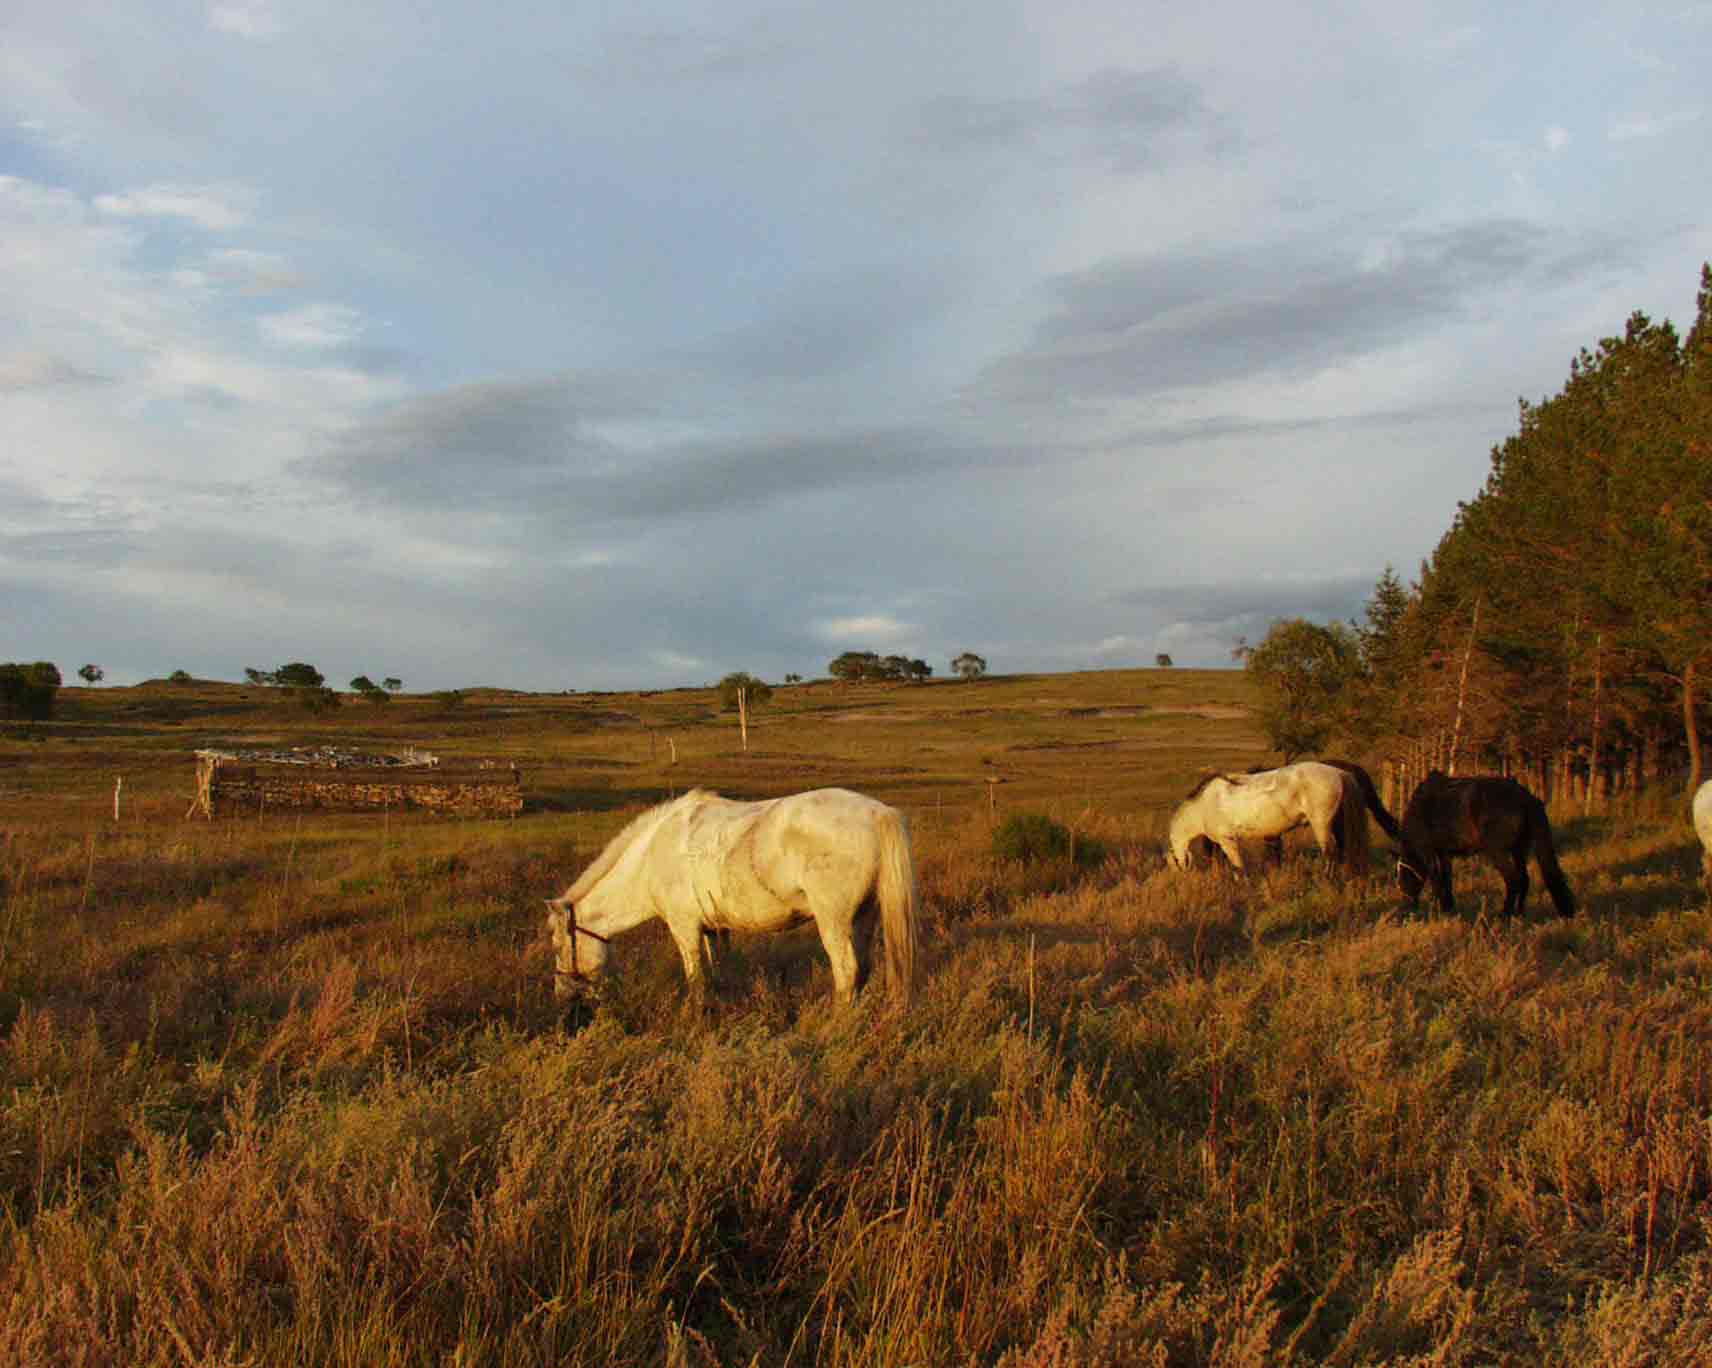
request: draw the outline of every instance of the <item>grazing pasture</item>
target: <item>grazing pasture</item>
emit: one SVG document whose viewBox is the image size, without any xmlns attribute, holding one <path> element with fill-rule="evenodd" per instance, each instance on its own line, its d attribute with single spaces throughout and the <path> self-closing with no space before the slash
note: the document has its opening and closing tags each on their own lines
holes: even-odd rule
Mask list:
<svg viewBox="0 0 1712 1368">
<path fill-rule="evenodd" d="M 314 717 L 259 689 L 214 686 L 62 691 L 59 718 L 0 730 L 0 1360 L 36 1364 L 878 1364 L 1701 1363 L 1712 1328 L 1712 922 L 1686 802 L 1553 821 L 1579 915 L 1562 921 L 1537 897 L 1509 921 L 1499 878 L 1469 861 L 1456 915 L 1404 915 L 1381 838 L 1366 881 L 1296 858 L 1249 879 L 1163 867 L 1166 821 L 1202 772 L 1267 762 L 1240 673 L 1159 670 L 903 685 L 781 687 L 741 741 L 711 691 L 542 697 L 472 689 L 461 706 L 409 697 Z M 542 905 L 644 808 L 697 786 L 746 800 L 844 786 L 904 810 L 911 824 L 922 913 L 915 1002 L 903 1012 L 872 994 L 841 1010 L 813 930 L 735 939 L 698 1013 L 684 1008 L 682 960 L 658 924 L 634 932 L 597 1006 L 557 1004 Z M 187 818 L 196 748 L 336 743 L 515 759 L 528 806 L 514 819 L 294 811 Z M 1105 858 L 996 859 L 994 824 L 1018 812 L 1049 816 Z"/>
</svg>

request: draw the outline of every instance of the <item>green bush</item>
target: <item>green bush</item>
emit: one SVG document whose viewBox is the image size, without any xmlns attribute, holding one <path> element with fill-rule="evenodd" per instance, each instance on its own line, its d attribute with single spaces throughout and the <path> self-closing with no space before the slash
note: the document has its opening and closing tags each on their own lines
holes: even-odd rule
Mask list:
<svg viewBox="0 0 1712 1368">
<path fill-rule="evenodd" d="M 1017 813 L 1007 817 L 995 830 L 992 837 L 992 852 L 997 857 L 1028 864 L 1073 858 L 1078 865 L 1097 864 L 1105 858 L 1105 851 L 1100 843 L 1088 837 L 1075 837 L 1066 826 L 1040 814 Z"/>
<path fill-rule="evenodd" d="M 30 720 L 44 720 L 52 716 L 61 677 L 57 667 L 50 662 L 38 661 L 30 664 L 12 663 L 0 664 L 0 716 Z"/>
</svg>

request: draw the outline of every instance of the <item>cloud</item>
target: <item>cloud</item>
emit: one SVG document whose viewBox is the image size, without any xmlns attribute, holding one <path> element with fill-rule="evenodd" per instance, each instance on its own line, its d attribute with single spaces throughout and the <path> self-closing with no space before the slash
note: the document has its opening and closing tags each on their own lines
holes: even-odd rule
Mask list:
<svg viewBox="0 0 1712 1368">
<path fill-rule="evenodd" d="M 1195 133 L 1228 145 L 1231 134 L 1224 121 L 1210 109 L 1199 86 L 1172 65 L 1148 69 L 1104 68 L 1040 96 L 998 96 L 942 95 L 924 102 L 919 121 L 925 139 L 943 150 L 1049 154 L 1058 148 L 1081 149 L 1120 173 L 1155 169 L 1178 139 Z"/>
<path fill-rule="evenodd" d="M 1276 245 L 1265 254 L 1188 252 L 1138 260 L 1113 260 L 1059 277 L 1048 284 L 1049 309 L 1029 345 L 989 366 L 980 384 L 988 394 L 1025 402 L 1132 397 L 1267 375 L 1301 375 L 1375 350 L 1448 323 L 1469 309 L 1486 305 L 1493 289 L 1511 286 L 1547 259 L 1553 236 L 1533 223 L 1514 219 L 1488 219 L 1445 228 L 1399 232 L 1381 254 L 1335 260 L 1299 245 Z"/>
<path fill-rule="evenodd" d="M 1668 115 L 1656 116 L 1645 114 L 1635 114 L 1615 119 L 1611 123 L 1607 133 L 1608 141 L 1620 142 L 1659 137 L 1696 122 L 1700 117 L 1700 110 L 1682 110 Z"/>
<path fill-rule="evenodd" d="M 217 31 L 244 38 L 258 40 L 276 37 L 282 32 L 282 25 L 271 0 L 222 0 L 209 6 L 208 15 L 209 26 Z"/>
<path fill-rule="evenodd" d="M 209 232 L 224 232 L 240 227 L 249 221 L 250 213 L 243 203 L 248 197 L 245 192 L 229 187 L 195 187 L 162 184 L 128 192 L 97 195 L 94 206 L 103 213 L 119 218 L 168 218 L 180 220 Z"/>
<path fill-rule="evenodd" d="M 362 320 L 356 310 L 340 305 L 322 302 L 307 304 L 296 308 L 262 316 L 258 320 L 258 327 L 268 340 L 287 347 L 310 349 L 323 349 L 348 346 L 362 334 Z"/>
<path fill-rule="evenodd" d="M 1552 125 L 1546 131 L 1543 138 L 1544 144 L 1550 153 L 1555 154 L 1561 151 L 1568 146 L 1571 140 L 1571 136 L 1567 130 L 1558 125 Z"/>
<path fill-rule="evenodd" d="M 396 507 L 456 506 L 517 514 L 585 528 L 609 520 L 644 522 L 699 514 L 742 513 L 791 498 L 824 498 L 846 490 L 959 470 L 1023 464 L 1036 456 L 1028 447 L 986 440 L 978 430 L 965 434 L 952 425 L 805 430 L 773 429 L 708 436 L 662 401 L 677 387 L 669 370 L 630 374 L 577 374 L 506 383 L 478 382 L 415 398 L 351 425 L 293 468 L 297 474 L 357 498 Z"/>
<path fill-rule="evenodd" d="M 1358 618 L 1378 579 L 1377 572 L 1373 576 L 1355 575 L 1279 580 L 1256 576 L 1233 583 L 1210 582 L 1148 586 L 1119 592 L 1112 597 L 1118 604 L 1143 609 L 1168 628 L 1202 630 L 1213 628 L 1245 634 L 1253 640 L 1278 619 L 1300 617 L 1321 621 Z"/>
<path fill-rule="evenodd" d="M 879 646 L 899 644 L 913 637 L 918 631 L 917 624 L 904 622 L 886 613 L 868 613 L 849 616 L 818 620 L 811 624 L 811 630 L 815 636 L 824 641 L 836 644 L 857 641 Z M 862 646 L 851 649 L 868 649 L 872 647 Z"/>
<path fill-rule="evenodd" d="M 207 256 L 207 270 L 210 276 L 223 285 L 250 293 L 270 293 L 295 289 L 304 286 L 305 277 L 288 266 L 283 258 L 276 253 L 249 249 L 227 247 L 214 250 Z"/>
<path fill-rule="evenodd" d="M 110 383 L 111 377 L 94 372 L 52 355 L 37 353 L 0 357 L 0 392 L 13 392 L 66 386 Z"/>
</svg>

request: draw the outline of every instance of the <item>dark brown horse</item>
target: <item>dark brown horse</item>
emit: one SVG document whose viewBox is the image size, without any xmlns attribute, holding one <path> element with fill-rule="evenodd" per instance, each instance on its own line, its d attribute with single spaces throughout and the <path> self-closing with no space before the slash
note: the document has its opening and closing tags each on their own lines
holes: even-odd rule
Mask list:
<svg viewBox="0 0 1712 1368">
<path fill-rule="evenodd" d="M 1459 855 L 1484 854 L 1503 876 L 1506 888 L 1504 915 L 1521 914 L 1529 887 L 1527 860 L 1531 852 L 1559 914 L 1573 916 L 1577 905 L 1558 862 L 1546 810 L 1538 798 L 1513 779 L 1488 776 L 1453 778 L 1433 770 L 1413 793 L 1402 821 L 1397 877 L 1407 904 L 1416 905 L 1422 887 L 1431 880 L 1441 910 L 1448 913 L 1454 909 L 1451 881 L 1451 858 Z"/>
</svg>

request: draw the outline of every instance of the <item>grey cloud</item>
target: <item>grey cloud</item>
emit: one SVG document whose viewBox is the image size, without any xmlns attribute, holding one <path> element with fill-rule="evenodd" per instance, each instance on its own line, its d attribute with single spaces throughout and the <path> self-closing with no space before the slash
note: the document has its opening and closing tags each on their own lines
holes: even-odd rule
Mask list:
<svg viewBox="0 0 1712 1368">
<path fill-rule="evenodd" d="M 688 80 L 737 78 L 776 67 L 794 55 L 794 46 L 777 36 L 756 30 L 734 36 L 713 31 L 656 30 L 615 32 L 603 44 L 603 62 L 580 64 L 579 71 L 604 81 L 673 83 Z"/>
<path fill-rule="evenodd" d="M 1511 285 L 1547 260 L 1554 245 L 1547 231 L 1521 220 L 1495 219 L 1438 231 L 1401 234 L 1393 260 L 1370 269 L 1312 259 L 1306 252 L 1271 249 L 1262 260 L 1255 254 L 1190 255 L 1141 261 L 1116 261 L 1060 278 L 1050 286 L 1054 306 L 1027 348 L 991 366 L 981 380 L 983 390 L 1030 403 L 1058 397 L 1096 398 L 1148 394 L 1265 374 L 1306 372 L 1364 353 L 1461 316 L 1487 292 Z"/>
<path fill-rule="evenodd" d="M 461 387 L 402 405 L 341 435 L 320 454 L 297 464 L 296 473 L 359 498 L 398 507 L 503 512 L 587 527 L 605 520 L 645 520 L 760 506 L 777 500 L 959 469 L 1026 464 L 1034 453 L 1020 446 L 909 424 L 828 431 L 777 429 L 717 438 L 673 437 L 674 415 L 653 406 L 638 406 L 637 387 L 625 379 L 606 389 L 595 377 Z M 610 433 L 626 430 L 639 434 L 621 442 Z"/>
<path fill-rule="evenodd" d="M 56 388 L 64 386 L 109 384 L 112 377 L 83 368 L 60 357 L 47 354 L 28 354 L 0 359 L 0 393 Z"/>
<path fill-rule="evenodd" d="M 110 569 L 125 563 L 136 550 L 137 542 L 132 534 L 112 529 L 66 529 L 0 536 L 0 558 L 38 569 L 48 566 L 61 566 L 92 570 Z"/>
<path fill-rule="evenodd" d="M 794 282 L 786 297 L 757 321 L 718 336 L 711 345 L 681 353 L 683 362 L 693 369 L 748 379 L 793 381 L 828 376 L 847 378 L 852 372 L 888 357 L 959 302 L 947 271 L 935 272 L 925 263 L 914 267 L 866 266 Z"/>
<path fill-rule="evenodd" d="M 1202 629 L 1215 628 L 1256 639 L 1278 618 L 1304 617 L 1317 621 L 1358 619 L 1378 577 L 1340 576 L 1317 579 L 1278 581 L 1256 579 L 1238 584 L 1203 583 L 1141 587 L 1114 595 L 1114 602 L 1142 610 L 1161 623 Z"/>
<path fill-rule="evenodd" d="M 1066 136 L 1079 139 L 1113 169 L 1122 172 L 1144 171 L 1160 163 L 1165 138 L 1195 130 L 1210 135 L 1219 148 L 1228 147 L 1233 139 L 1223 119 L 1208 107 L 1198 86 L 1172 66 L 1143 70 L 1108 68 L 1047 94 L 1030 97 L 941 96 L 924 103 L 920 125 L 928 141 L 950 150 L 1013 151 L 1030 146 L 1044 151 Z"/>
</svg>

